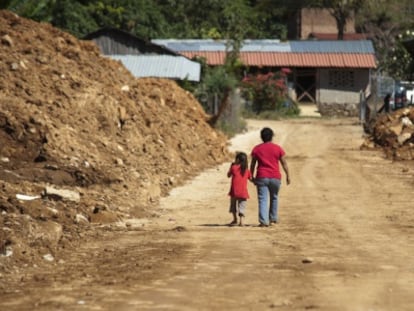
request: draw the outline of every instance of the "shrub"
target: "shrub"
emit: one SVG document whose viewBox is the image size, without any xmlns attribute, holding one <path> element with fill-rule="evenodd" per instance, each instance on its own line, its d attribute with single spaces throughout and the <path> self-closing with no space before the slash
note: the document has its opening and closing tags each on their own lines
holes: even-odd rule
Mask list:
<svg viewBox="0 0 414 311">
<path fill-rule="evenodd" d="M 248 100 L 252 102 L 252 109 L 255 113 L 259 114 L 264 111 L 277 111 L 281 114 L 297 114 L 299 111 L 296 104 L 288 98 L 286 78 L 286 70 L 283 70 L 276 73 L 259 74 L 254 76 L 248 76 L 244 78 L 242 82 L 243 96 Z"/>
</svg>

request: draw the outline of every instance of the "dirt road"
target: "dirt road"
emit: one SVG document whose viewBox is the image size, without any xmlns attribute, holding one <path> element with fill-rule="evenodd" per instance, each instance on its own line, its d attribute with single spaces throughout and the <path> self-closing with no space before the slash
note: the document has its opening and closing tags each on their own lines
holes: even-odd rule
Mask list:
<svg viewBox="0 0 414 311">
<path fill-rule="evenodd" d="M 183 187 L 176 188 L 161 203 L 151 219 L 140 219 L 91 231 L 76 251 L 69 251 L 44 266 L 17 269 L 14 277 L 0 276 L 0 282 L 5 281 L 0 299 L 0 310 L 274 310 L 347 310 L 351 311 L 414 310 L 414 220 L 412 202 L 414 166 L 410 163 L 394 163 L 383 158 L 381 152 L 359 150 L 362 139 L 362 130 L 355 119 L 337 119 L 329 120 L 310 118 L 284 121 L 249 121 L 249 131 L 232 139 L 232 149 L 249 152 L 254 144 L 260 143 L 259 132 L 263 126 L 272 126 L 276 135 L 275 140 L 285 148 L 292 179 L 292 185 L 283 184 L 280 196 L 280 224 L 267 228 L 258 228 L 255 188 L 251 185 L 245 227 L 228 227 L 231 216 L 228 212 L 228 196 L 229 181 L 226 176 L 229 163 L 205 172 Z"/>
</svg>

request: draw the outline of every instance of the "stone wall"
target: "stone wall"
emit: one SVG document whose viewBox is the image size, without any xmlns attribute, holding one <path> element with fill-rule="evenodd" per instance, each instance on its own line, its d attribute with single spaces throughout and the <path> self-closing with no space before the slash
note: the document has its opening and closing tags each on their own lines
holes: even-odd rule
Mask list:
<svg viewBox="0 0 414 311">
<path fill-rule="evenodd" d="M 351 103 L 318 103 L 317 106 L 318 106 L 318 110 L 321 115 L 321 116 L 338 117 L 355 117 L 359 116 L 359 104 Z"/>
</svg>

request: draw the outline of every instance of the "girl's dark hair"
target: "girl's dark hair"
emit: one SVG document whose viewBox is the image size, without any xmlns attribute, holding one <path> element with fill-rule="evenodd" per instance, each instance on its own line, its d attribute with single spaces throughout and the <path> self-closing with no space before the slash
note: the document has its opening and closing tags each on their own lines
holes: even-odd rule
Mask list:
<svg viewBox="0 0 414 311">
<path fill-rule="evenodd" d="M 243 177 L 247 169 L 248 165 L 248 161 L 246 153 L 242 152 L 240 152 L 236 154 L 236 162 L 237 160 L 240 164 L 240 168 L 241 174 Z"/>
<path fill-rule="evenodd" d="M 268 142 L 272 140 L 274 135 L 273 130 L 267 127 L 266 127 L 262 129 L 260 133 L 262 141 L 264 142 Z"/>
</svg>

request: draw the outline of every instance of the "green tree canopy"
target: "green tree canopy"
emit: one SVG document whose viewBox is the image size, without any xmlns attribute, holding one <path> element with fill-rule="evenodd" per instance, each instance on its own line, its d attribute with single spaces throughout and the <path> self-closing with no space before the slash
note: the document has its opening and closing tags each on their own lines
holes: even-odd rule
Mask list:
<svg viewBox="0 0 414 311">
<path fill-rule="evenodd" d="M 287 25 L 301 8 L 314 7 L 327 9 L 336 20 L 339 39 L 343 38 L 346 22 L 355 17 L 357 29 L 373 39 L 381 70 L 392 75 L 403 76 L 410 59 L 401 42 L 406 36 L 407 30 L 411 35 L 413 28 L 414 1 L 410 0 L 249 0 L 52 0 L 2 0 L 0 6 L 13 11 L 22 16 L 39 21 L 44 21 L 71 33 L 80 38 L 102 27 L 114 27 L 131 33 L 145 39 L 160 38 L 201 38 L 228 39 L 234 52 L 229 53 L 229 61 L 235 69 L 237 62 L 237 52 L 241 47 L 242 39 L 287 39 Z"/>
</svg>

